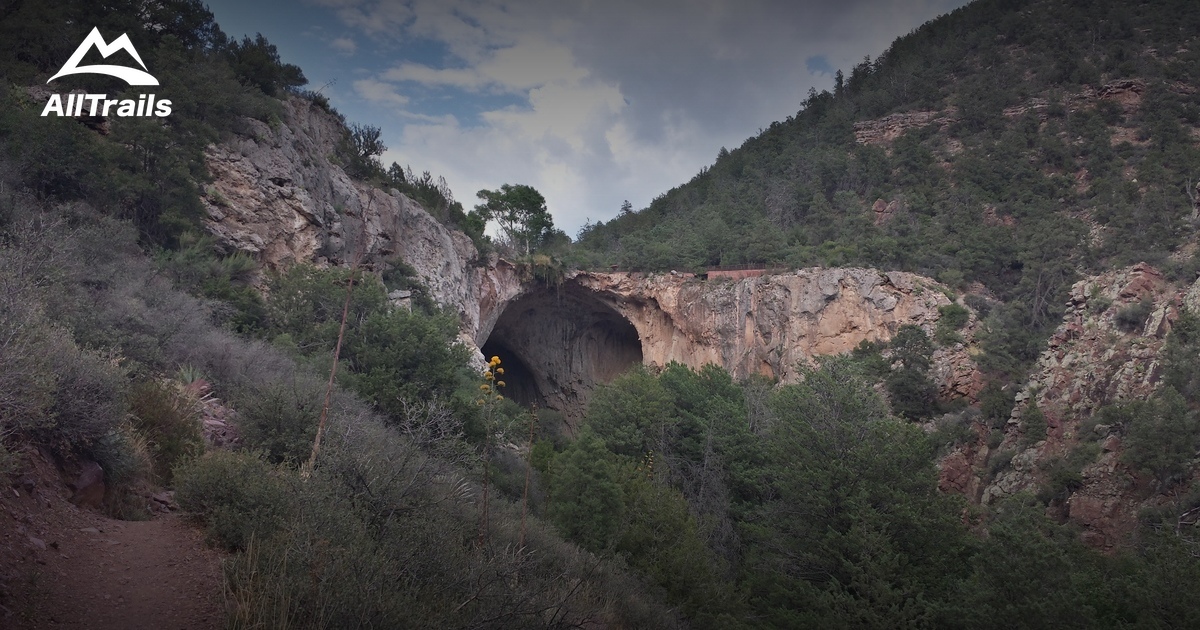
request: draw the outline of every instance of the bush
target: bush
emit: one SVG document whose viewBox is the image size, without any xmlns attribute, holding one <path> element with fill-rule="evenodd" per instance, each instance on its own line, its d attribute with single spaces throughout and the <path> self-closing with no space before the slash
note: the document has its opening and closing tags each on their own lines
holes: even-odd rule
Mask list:
<svg viewBox="0 0 1200 630">
<path fill-rule="evenodd" d="M 213 451 L 202 457 L 185 462 L 174 470 L 176 485 L 176 497 L 181 507 L 192 512 L 208 526 L 210 538 L 231 551 L 245 550 L 252 540 L 269 538 L 279 530 L 290 516 L 293 508 L 288 495 L 289 481 L 286 474 L 274 468 L 256 453 L 245 452 Z"/>
<path fill-rule="evenodd" d="M 286 463 L 294 466 L 309 459 L 323 401 L 324 385 L 315 378 L 306 378 L 289 385 L 278 383 L 239 394 L 237 427 L 246 447 L 255 450 L 260 450 L 268 461 L 274 464 Z"/>
<path fill-rule="evenodd" d="M 959 413 L 947 414 L 935 422 L 934 431 L 929 435 L 931 443 L 941 453 L 946 452 L 961 444 L 973 443 L 978 438 L 975 428 L 975 421 L 980 415 L 978 411 L 969 408 Z"/>
<path fill-rule="evenodd" d="M 1022 431 L 1022 444 L 1027 447 L 1045 439 L 1047 434 L 1048 425 L 1044 415 L 1034 402 L 1031 401 L 1023 412 L 1021 417 Z"/>
<path fill-rule="evenodd" d="M 969 319 L 969 310 L 955 303 L 940 307 L 935 337 L 938 343 L 943 346 L 951 345 L 962 341 L 962 337 L 957 334 L 967 323 Z"/>
<path fill-rule="evenodd" d="M 80 349 L 64 335 L 58 337 L 46 348 L 43 357 L 52 368 L 56 380 L 52 403 L 49 409 L 50 423 L 33 433 L 39 441 L 63 453 L 72 451 L 88 453 L 97 441 L 113 432 L 126 417 L 126 387 L 124 371 L 115 366 L 116 360 Z"/>
<path fill-rule="evenodd" d="M 1148 401 L 1136 401 L 1122 407 L 1121 412 L 1127 419 L 1122 459 L 1133 467 L 1151 472 L 1161 485 L 1168 487 L 1180 479 L 1190 468 L 1200 446 L 1200 419 L 1195 411 L 1189 409 L 1187 402 L 1174 388 L 1168 386 Z"/>
<path fill-rule="evenodd" d="M 403 414 L 402 400 L 415 401 L 449 397 L 458 383 L 458 371 L 467 365 L 468 351 L 456 341 L 458 331 L 457 320 L 448 314 L 428 315 L 397 309 L 370 315 L 357 330 L 348 332 L 341 354 L 348 368 L 342 378 L 347 385 L 370 400 L 391 417 L 398 418 Z"/>
<path fill-rule="evenodd" d="M 205 448 L 199 412 L 195 401 L 181 392 L 174 385 L 155 381 L 146 381 L 135 386 L 130 396 L 130 408 L 133 427 L 146 440 L 153 463 L 153 469 L 158 478 L 166 483 L 170 482 L 173 468 L 185 459 L 201 454 Z"/>
<path fill-rule="evenodd" d="M 154 471 L 154 462 L 151 455 L 148 441 L 137 432 L 130 423 L 126 422 L 116 427 L 96 441 L 89 451 L 91 455 L 104 471 L 106 484 L 110 486 L 109 495 L 119 497 L 126 488 L 135 484 L 138 480 L 150 478 Z"/>
<path fill-rule="evenodd" d="M 1038 494 L 1038 498 L 1045 503 L 1057 500 L 1064 500 L 1073 492 L 1083 486 L 1082 469 L 1094 462 L 1101 452 L 1101 447 L 1099 443 L 1094 442 L 1082 442 L 1074 447 L 1066 457 L 1053 458 L 1042 465 L 1046 473 L 1046 480 Z"/>
<path fill-rule="evenodd" d="M 1146 298 L 1139 302 L 1128 306 L 1119 310 L 1114 317 L 1114 323 L 1121 330 L 1125 332 L 1134 332 L 1141 328 L 1147 318 L 1153 310 L 1153 300 Z"/>
<path fill-rule="evenodd" d="M 1002 428 L 1010 417 L 1015 403 L 1016 386 L 1011 385 L 1006 387 L 995 381 L 991 381 L 983 389 L 980 394 L 980 409 L 989 426 L 994 429 Z"/>
</svg>

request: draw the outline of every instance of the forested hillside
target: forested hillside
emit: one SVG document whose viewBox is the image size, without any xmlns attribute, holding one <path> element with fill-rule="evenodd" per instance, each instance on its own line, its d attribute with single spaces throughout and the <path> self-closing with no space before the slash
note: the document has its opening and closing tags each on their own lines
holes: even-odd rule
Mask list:
<svg viewBox="0 0 1200 630">
<path fill-rule="evenodd" d="M 1004 303 L 991 317 L 986 364 L 995 372 L 1012 373 L 1036 357 L 1042 337 L 1058 322 L 1066 289 L 1082 275 L 1143 260 L 1189 280 L 1197 267 L 1192 250 L 1200 175 L 1200 76 L 1200 5 L 1184 0 L 1117 1 L 981 0 L 933 21 L 894 42 L 889 49 L 836 76 L 834 92 L 811 93 L 795 116 L 776 123 L 732 151 L 721 149 L 714 164 L 686 183 L 659 196 L 646 209 L 583 228 L 575 255 L 581 265 L 618 264 L 631 269 L 684 269 L 731 264 L 856 265 L 915 271 Z"/>
<path fill-rule="evenodd" d="M 741 263 L 872 265 L 926 272 L 961 290 L 979 318 L 993 384 L 977 404 L 938 400 L 929 373 L 934 350 L 960 344 L 973 314 L 957 303 L 943 305 L 931 334 L 912 324 L 848 354 L 803 365 L 801 382 L 782 385 L 758 376 L 739 382 L 719 367 L 637 366 L 598 389 L 570 432 L 558 414 L 513 403 L 529 371 L 492 356 L 481 373 L 457 341 L 457 321 L 402 263 L 375 270 L 300 261 L 271 273 L 245 252 L 223 251 L 205 230 L 206 147 L 286 124 L 285 98 L 330 115 L 342 136 L 329 162 L 372 193 L 400 191 L 487 246 L 481 227 L 431 175 L 379 164 L 379 130 L 346 122 L 263 37 L 230 40 L 197 0 L 113 0 L 0 4 L 0 479 L 17 480 L 35 453 L 59 465 L 90 461 L 105 471 L 102 510 L 118 518 L 146 519 L 146 489 L 169 488 L 212 545 L 223 550 L 228 627 L 378 628 L 829 628 L 1196 627 L 1200 622 L 1196 524 L 1195 453 L 1200 444 L 1199 322 L 1183 313 L 1164 340 L 1163 390 L 1150 399 L 1107 408 L 1102 432 L 1053 463 L 1046 496 L 1023 491 L 981 506 L 939 488 L 938 460 L 950 450 L 998 437 L 996 446 L 1053 432 L 1034 406 L 1018 424 L 1009 421 L 1016 390 L 1001 387 L 1026 368 L 1059 318 L 1066 289 L 1079 275 L 1143 259 L 1191 281 L 1200 102 L 1192 85 L 1199 58 L 1200 11 L 1193 2 L 978 2 L 911 34 L 838 80 L 836 93 L 812 94 L 796 117 L 776 124 L 643 210 L 588 228 L 568 255 L 579 264 L 655 269 Z M 108 37 L 126 31 L 177 107 L 169 119 L 40 117 L 46 83 L 94 25 Z M 1129 447 L 1103 455 L 1141 497 L 1165 497 L 1118 546 L 1097 553 L 1048 506 L 1083 483 L 1080 472 L 1113 437 Z M 1134 330 L 1150 315 L 1113 283 L 1114 297 L 1081 296 L 1077 309 Z M 18 627 L 42 624 L 14 597 L 37 578 L 0 573 L 0 604 Z M 206 441 L 202 416 L 215 408 L 232 421 L 231 441 Z M 52 86 L 137 95 L 135 88 L 91 78 Z M 559 260 L 554 272 L 525 279 L 548 292 L 564 278 Z"/>
</svg>

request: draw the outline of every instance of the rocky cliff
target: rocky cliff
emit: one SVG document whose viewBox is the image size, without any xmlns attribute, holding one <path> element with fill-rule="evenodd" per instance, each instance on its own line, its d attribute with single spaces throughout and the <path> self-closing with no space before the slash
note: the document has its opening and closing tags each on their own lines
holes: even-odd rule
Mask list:
<svg viewBox="0 0 1200 630">
<path fill-rule="evenodd" d="M 812 269 L 732 280 L 723 278 L 705 280 L 686 274 L 597 273 L 580 272 L 570 275 L 560 287 L 531 287 L 508 306 L 493 329 L 478 331 L 477 338 L 486 339 L 485 349 L 520 362 L 522 374 L 535 380 L 536 389 L 520 395 L 537 397 L 542 404 L 574 414 L 582 408 L 591 389 L 638 362 L 660 367 L 674 361 L 696 368 L 713 362 L 740 378 L 758 374 L 788 382 L 798 377 L 798 366 L 811 364 L 814 357 L 847 352 L 865 340 L 887 340 L 901 325 L 914 324 L 932 334 L 941 307 L 950 303 L 943 286 L 915 274 L 861 269 Z M 945 397 L 969 397 L 977 393 L 982 380 L 964 344 L 936 351 L 934 375 Z M 966 332 L 967 344 L 972 336 L 973 320 Z"/>
<path fill-rule="evenodd" d="M 437 301 L 457 310 L 466 332 L 491 327 L 488 317 L 498 313 L 497 308 L 520 291 L 520 284 L 511 266 L 495 259 L 478 261 L 476 250 L 468 237 L 439 223 L 415 202 L 397 191 L 385 191 L 351 179 L 335 161 L 336 150 L 345 133 L 342 123 L 327 111 L 305 99 L 291 98 L 283 103 L 283 123 L 272 125 L 247 118 L 236 139 L 208 148 L 205 159 L 213 181 L 206 188 L 203 201 L 208 213 L 207 226 L 225 249 L 243 251 L 256 257 L 266 269 L 277 270 L 300 261 L 325 265 L 360 264 L 379 273 L 400 259 L 415 269 Z"/>
<path fill-rule="evenodd" d="M 1158 270 L 1144 263 L 1081 280 L 1072 287 L 1064 320 L 1048 343 L 1026 383 L 1016 395 L 1016 405 L 990 445 L 984 440 L 960 448 L 942 461 L 942 485 L 987 504 L 1022 491 L 1039 492 L 1053 486 L 1052 471 L 1081 446 L 1098 445 L 1096 458 L 1082 463 L 1081 481 L 1049 498 L 1051 514 L 1085 527 L 1084 540 L 1095 547 L 1114 547 L 1135 530 L 1140 509 L 1164 502 L 1148 475 L 1122 462 L 1122 441 L 1115 428 L 1094 422 L 1093 415 L 1106 405 L 1148 398 L 1159 385 L 1166 337 L 1183 306 L 1195 311 L 1200 305 L 1200 282 L 1189 286 L 1169 283 Z M 1046 422 L 1023 421 L 1034 404 Z M 1128 314 L 1141 311 L 1147 314 L 1134 319 Z M 986 428 L 978 427 L 981 437 L 987 434 Z"/>
<path fill-rule="evenodd" d="M 661 366 L 673 360 L 695 367 L 715 362 L 739 377 L 761 374 L 787 381 L 795 377 L 797 366 L 819 355 L 847 352 L 863 340 L 887 339 L 902 324 L 916 324 L 931 332 L 941 307 L 949 302 L 941 287 L 929 279 L 906 273 L 883 273 L 862 269 L 817 269 L 736 279 L 702 280 L 687 274 L 575 273 L 554 289 L 533 283 L 523 285 L 514 266 L 494 257 L 482 261 L 468 237 L 442 225 L 407 196 L 352 180 L 336 162 L 337 149 L 345 134 L 341 120 L 306 99 L 284 101 L 281 125 L 246 120 L 237 138 L 207 150 L 207 164 L 213 179 L 204 191 L 209 227 L 223 248 L 250 253 L 271 271 L 302 261 L 325 265 L 360 264 L 379 273 L 400 260 L 415 268 L 437 301 L 454 309 L 460 316 L 463 343 L 504 354 L 524 364 L 532 387 L 523 396 L 557 408 L 577 413 L 591 389 L 637 362 Z M 935 372 L 945 395 L 968 396 L 977 392 L 978 375 L 964 347 L 938 350 Z"/>
</svg>

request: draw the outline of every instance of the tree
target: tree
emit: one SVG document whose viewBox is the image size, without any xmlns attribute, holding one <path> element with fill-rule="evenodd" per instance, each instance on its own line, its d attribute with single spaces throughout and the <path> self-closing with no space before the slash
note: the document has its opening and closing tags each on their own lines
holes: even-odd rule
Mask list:
<svg viewBox="0 0 1200 630">
<path fill-rule="evenodd" d="M 365 179 L 384 173 L 379 157 L 388 149 L 381 139 L 381 129 L 377 127 L 352 123 L 349 127 L 342 149 L 347 156 L 346 172 L 354 178 Z M 401 171 L 401 182 L 406 182 Z M 398 166 L 393 162 L 393 166 L 398 170 Z M 396 171 L 388 171 L 394 176 Z"/>
<path fill-rule="evenodd" d="M 257 87 L 267 96 L 278 96 L 282 92 L 307 84 L 307 80 L 298 66 L 282 62 L 275 46 L 259 32 L 254 39 L 246 37 L 239 43 L 233 42 L 226 51 L 229 64 L 243 83 Z"/>
<path fill-rule="evenodd" d="M 485 202 L 475 206 L 474 214 L 486 222 L 496 220 L 515 249 L 527 256 L 540 247 L 555 232 L 552 218 L 547 210 L 545 198 L 533 187 L 521 184 L 516 185 L 504 184 L 499 191 L 489 190 L 480 190 L 476 196 Z"/>
<path fill-rule="evenodd" d="M 769 624 L 791 627 L 896 627 L 948 625 L 938 617 L 952 600 L 957 580 L 963 577 L 967 546 L 966 531 L 959 522 L 955 500 L 937 491 L 937 481 L 922 429 L 890 418 L 885 405 L 846 358 L 824 360 L 818 369 L 805 369 L 801 383 L 779 387 L 770 403 L 778 419 L 764 446 L 770 488 L 755 517 L 745 524 L 749 596 L 760 605 Z"/>
<path fill-rule="evenodd" d="M 623 516 L 623 494 L 620 482 L 620 472 L 611 455 L 600 438 L 586 429 L 576 442 L 556 459 L 557 470 L 553 480 L 552 497 L 548 514 L 563 536 L 592 551 L 599 551 L 610 547 L 618 534 Z"/>
</svg>

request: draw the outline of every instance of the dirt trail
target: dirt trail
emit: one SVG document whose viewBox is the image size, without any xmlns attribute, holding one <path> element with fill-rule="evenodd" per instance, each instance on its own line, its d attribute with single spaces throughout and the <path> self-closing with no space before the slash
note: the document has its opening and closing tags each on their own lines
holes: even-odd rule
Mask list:
<svg viewBox="0 0 1200 630">
<path fill-rule="evenodd" d="M 224 614 L 221 593 L 220 554 L 204 545 L 202 534 L 174 514 L 161 514 L 148 521 L 118 521 L 70 504 L 55 485 L 41 480 L 34 489 L 0 487 L 0 620 L 0 629 L 84 628 L 102 630 L 162 629 L 167 630 L 206 630 L 224 627 Z"/>
</svg>

